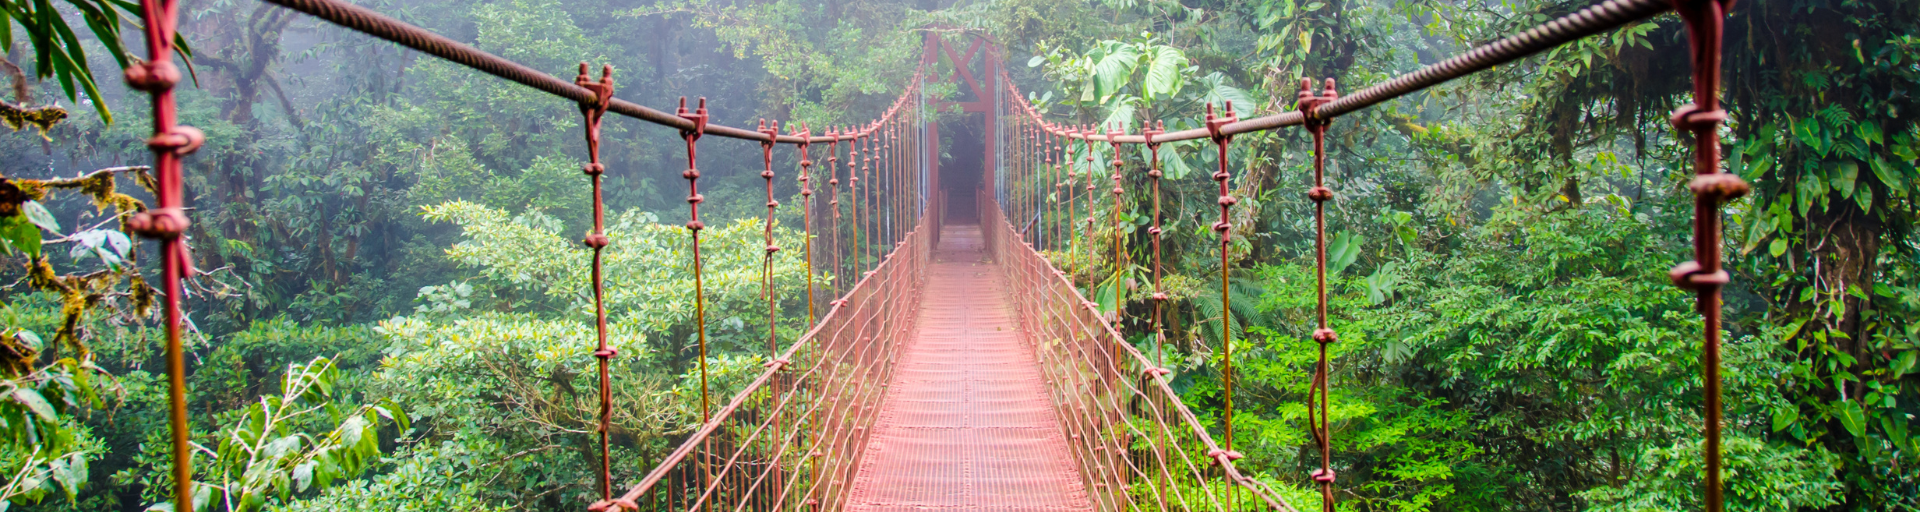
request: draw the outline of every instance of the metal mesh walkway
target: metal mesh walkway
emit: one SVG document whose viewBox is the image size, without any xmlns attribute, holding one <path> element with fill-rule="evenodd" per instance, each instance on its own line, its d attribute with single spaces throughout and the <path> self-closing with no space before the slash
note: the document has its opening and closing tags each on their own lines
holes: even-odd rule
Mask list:
<svg viewBox="0 0 1920 512">
<path fill-rule="evenodd" d="M 880 407 L 880 415 L 852 485 L 850 511 L 948 510 L 1012 511 L 1091 510 L 1091 505 L 1050 402 L 1034 352 L 1021 341 L 1005 284 L 987 260 L 979 225 L 953 225 L 943 230 L 940 250 L 934 256 L 913 335 L 904 347 Z"/>
</svg>

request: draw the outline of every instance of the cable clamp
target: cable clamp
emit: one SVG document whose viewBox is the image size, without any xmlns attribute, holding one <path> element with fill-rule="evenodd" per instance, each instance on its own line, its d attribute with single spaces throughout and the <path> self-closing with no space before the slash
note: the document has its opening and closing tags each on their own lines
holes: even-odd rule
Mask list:
<svg viewBox="0 0 1920 512">
<path fill-rule="evenodd" d="M 703 135 L 709 118 L 709 114 L 706 105 L 706 97 L 699 98 L 697 109 L 690 113 L 687 108 L 686 98 L 682 95 L 676 116 L 694 122 L 694 128 L 690 130 L 683 130 L 682 135 L 690 141 L 696 140 Z"/>
</svg>

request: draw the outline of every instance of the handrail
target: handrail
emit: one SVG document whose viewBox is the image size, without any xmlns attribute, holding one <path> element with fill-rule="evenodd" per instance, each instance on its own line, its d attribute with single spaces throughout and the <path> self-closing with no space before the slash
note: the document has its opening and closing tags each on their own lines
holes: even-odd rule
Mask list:
<svg viewBox="0 0 1920 512">
<path fill-rule="evenodd" d="M 1120 348 L 1129 362 L 1147 370 L 1141 373 L 1151 379 L 1153 391 L 1170 404 L 1178 421 L 1205 447 L 1204 455 L 1220 467 L 1228 480 L 1262 501 L 1271 509 L 1291 512 L 1296 510 L 1263 482 L 1242 474 L 1232 462 L 1238 455 L 1222 448 L 1172 388 L 1166 378 L 1166 372 L 1129 343 L 1107 320 L 1096 316 L 1093 327 L 1111 346 Z M 1009 269 L 1013 263 L 1003 258 L 1011 251 L 1018 251 L 1017 257 L 1027 259 L 1040 265 L 1040 274 L 1051 276 L 1057 289 L 1066 290 L 1075 306 L 1091 310 L 1098 307 L 1084 296 L 1068 276 L 1017 235 L 996 202 L 989 197 L 981 198 L 980 213 L 992 215 L 992 222 L 982 222 L 984 230 L 991 224 L 995 232 L 986 236 L 995 240 L 988 245 L 996 251 L 996 262 Z M 1119 379 L 1137 394 L 1145 395 L 1144 391 L 1133 387 L 1131 379 Z M 1163 424 L 1165 418 L 1155 418 Z"/>
<path fill-rule="evenodd" d="M 1314 114 L 1317 119 L 1330 119 L 1506 63 L 1607 30 L 1673 10 L 1672 0 L 1607 0 L 1491 43 L 1473 48 L 1464 53 L 1350 94 L 1318 107 Z M 1084 133 L 1046 122 L 1012 86 L 1010 80 L 1003 80 L 1025 114 L 1041 123 L 1044 130 L 1053 135 L 1075 139 L 1144 144 L 1148 142 L 1141 134 L 1110 136 L 1100 133 Z M 1218 135 L 1228 136 L 1305 124 L 1307 116 L 1296 110 L 1228 123 L 1220 127 Z M 1155 135 L 1153 141 L 1159 143 L 1210 138 L 1211 134 L 1207 128 L 1196 128 Z"/>
<path fill-rule="evenodd" d="M 261 0 L 325 20 L 336 25 L 399 44 L 443 59 L 579 103 L 591 103 L 597 99 L 594 92 L 573 83 L 440 35 L 427 29 L 398 20 L 367 8 L 337 0 Z M 608 111 L 683 131 L 702 130 L 692 120 L 614 97 Z M 779 143 L 821 143 L 867 136 L 899 109 L 908 95 L 903 94 L 881 117 L 863 127 L 833 136 L 814 136 L 778 135 L 771 141 Z M 704 134 L 737 139 L 768 142 L 768 135 L 756 131 L 715 124 L 705 124 Z"/>
</svg>

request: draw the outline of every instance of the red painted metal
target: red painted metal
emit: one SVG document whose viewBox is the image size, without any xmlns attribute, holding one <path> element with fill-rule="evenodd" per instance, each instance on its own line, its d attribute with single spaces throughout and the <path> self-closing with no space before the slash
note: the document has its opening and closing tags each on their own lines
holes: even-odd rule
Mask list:
<svg viewBox="0 0 1920 512">
<path fill-rule="evenodd" d="M 1067 275 L 1022 241 L 988 195 L 983 197 L 980 209 L 983 230 L 997 251 L 989 255 L 997 265 L 991 266 L 1012 290 L 1011 296 L 1027 346 L 1036 353 L 1054 408 L 1094 510 L 1230 510 L 1233 502 L 1268 510 L 1295 510 L 1263 484 L 1234 468 L 1235 457 L 1215 442 L 1203 424 L 1185 407 L 1168 383 L 1167 372 L 1129 344 L 1100 315 L 1096 304 L 1080 293 Z"/>
<path fill-rule="evenodd" d="M 863 460 L 854 478 L 846 511 L 951 510 L 1091 510 L 1088 495 L 1070 454 L 1035 356 L 1018 331 L 1010 291 L 986 256 L 985 242 L 977 225 L 946 226 L 943 245 L 933 256 L 912 334 L 904 340 Z"/>
<path fill-rule="evenodd" d="M 1688 28 L 1693 69 L 1694 101 L 1673 113 L 1671 120 L 1676 129 L 1690 133 L 1694 143 L 1695 175 L 1688 187 L 1695 196 L 1693 231 L 1694 260 L 1682 263 L 1671 270 L 1670 276 L 1675 285 L 1696 292 L 1698 310 L 1703 316 L 1703 350 L 1701 358 L 1704 389 L 1705 478 L 1703 485 L 1707 512 L 1721 512 L 1724 507 L 1722 484 L 1722 391 L 1721 386 L 1722 288 L 1730 282 L 1730 276 L 1722 267 L 1722 205 L 1747 194 L 1750 186 L 1735 174 L 1721 172 L 1718 129 L 1728 116 L 1719 106 L 1721 47 L 1724 21 L 1734 0 L 1674 0 L 1674 7 Z"/>
<path fill-rule="evenodd" d="M 147 62 L 130 64 L 125 70 L 125 79 L 130 88 L 150 93 L 152 99 L 153 135 L 146 143 L 156 156 L 153 166 L 157 207 L 128 218 L 123 225 L 130 231 L 160 242 L 162 274 L 160 286 L 165 317 L 166 361 L 168 376 L 169 417 L 172 462 L 173 504 L 193 504 L 192 455 L 186 396 L 186 367 L 182 337 L 184 315 L 181 303 L 183 292 L 182 280 L 192 275 L 192 260 L 183 236 L 190 222 L 184 210 L 184 181 L 182 159 L 200 147 L 206 138 L 200 130 L 179 124 L 173 89 L 182 75 L 173 63 L 179 0 L 142 0 L 140 4 L 145 26 L 144 34 L 149 54 Z"/>
<path fill-rule="evenodd" d="M 341 0 L 265 0 L 579 103 L 586 118 L 596 226 L 584 242 L 594 249 L 596 305 L 602 291 L 598 252 L 605 247 L 598 152 L 600 120 L 608 111 L 679 129 L 687 145 L 689 193 L 704 424 L 628 493 L 611 498 L 609 349 L 604 310 L 598 313 L 600 497 L 591 510 L 886 510 L 927 507 L 1015 510 L 1293 509 L 1234 467 L 1231 339 L 1221 347 L 1227 395 L 1222 447 L 1167 386 L 1168 371 L 1133 348 L 1066 274 L 1034 249 L 1086 255 L 1086 269 L 1099 267 L 1092 143 L 1101 139 L 1113 148 L 1113 216 L 1123 208 L 1121 144 L 1146 144 L 1154 161 L 1145 166 L 1153 182 L 1154 336 L 1161 341 L 1159 144 L 1209 138 L 1219 149 L 1221 276 L 1224 302 L 1231 236 L 1227 149 L 1234 134 L 1305 125 L 1315 140 L 1316 249 L 1320 284 L 1312 430 L 1322 461 L 1311 478 L 1321 486 L 1323 510 L 1332 510 L 1334 477 L 1328 437 L 1326 346 L 1338 339 L 1327 324 L 1324 242 L 1324 135 L 1333 118 L 1670 10 L 1677 10 L 1690 28 L 1696 102 L 1674 113 L 1675 127 L 1692 133 L 1696 147 L 1695 259 L 1673 269 L 1673 282 L 1698 293 L 1705 326 L 1707 510 L 1720 511 L 1720 291 L 1729 279 L 1721 268 L 1720 207 L 1748 191 L 1745 182 L 1718 170 L 1720 38 L 1730 0 L 1610 0 L 1344 97 L 1303 88 L 1299 110 L 1244 120 L 1209 113 L 1204 127 L 1172 132 L 1146 128 L 1136 135 L 1049 123 L 1011 86 L 997 48 L 976 35 L 962 58 L 934 30 L 928 35 L 913 86 L 877 120 L 862 127 L 781 135 L 777 123 L 757 131 L 708 124 L 705 106 L 671 114 L 613 98 L 610 69 L 595 83 L 583 73 L 571 83 Z M 708 134 L 763 142 L 768 213 L 767 263 L 762 274 L 770 318 L 768 370 L 716 412 L 707 389 L 704 288 L 701 279 L 697 139 Z M 141 0 L 151 60 L 127 68 L 128 85 L 154 95 L 157 208 L 127 219 L 126 229 L 161 241 L 177 502 L 191 495 L 191 472 L 181 344 L 181 279 L 190 274 L 180 159 L 202 143 L 200 131 L 178 125 L 171 90 L 181 74 L 172 64 L 176 0 Z M 833 293 L 839 297 L 816 322 L 809 276 L 809 331 L 780 352 L 771 326 L 779 319 L 772 287 L 772 146 L 779 143 L 800 144 L 808 267 L 815 265 L 807 143 L 827 143 Z M 954 63 L 953 77 L 979 96 L 962 110 L 989 113 L 987 153 L 1011 152 L 1003 182 L 1013 189 L 1002 206 L 994 193 L 980 192 L 978 230 L 957 229 L 939 254 L 945 198 L 935 148 L 922 148 L 910 130 L 938 142 L 938 130 L 920 117 L 917 83 L 942 52 Z M 1116 272 L 1128 265 L 1125 237 L 1110 235 Z M 1073 139 L 1084 140 L 1086 167 L 1076 175 Z M 840 189 L 839 141 L 847 141 L 845 189 Z M 1012 102 L 991 102 L 985 92 L 1005 90 Z M 1085 185 L 1086 218 L 1077 220 L 1079 191 Z M 976 75 L 970 63 L 983 50 L 986 66 Z M 1015 134 L 1005 148 L 996 139 L 1002 128 Z M 839 202 L 843 191 L 851 205 L 844 219 Z"/>
<path fill-rule="evenodd" d="M 1325 136 L 1332 119 L 1319 116 L 1318 108 L 1338 98 L 1334 79 L 1328 78 L 1323 93 L 1314 94 L 1312 80 L 1303 78 L 1297 98 L 1298 108 L 1308 118 L 1305 125 L 1313 140 L 1314 182 L 1307 195 L 1314 204 L 1315 232 L 1316 291 L 1317 298 L 1316 327 L 1311 337 L 1318 344 L 1318 356 L 1307 402 L 1310 428 L 1321 457 L 1321 466 L 1309 475 L 1321 488 L 1323 512 L 1334 512 L 1334 488 L 1336 474 L 1331 467 L 1331 458 L 1329 418 L 1330 370 L 1328 356 L 1329 345 L 1337 341 L 1337 336 L 1328 323 L 1326 232 L 1325 203 L 1335 196 L 1325 185 Z"/>
<path fill-rule="evenodd" d="M 575 83 L 595 92 L 595 101 L 580 105 L 588 148 L 589 162 L 582 169 L 591 180 L 592 191 L 593 227 L 582 243 L 592 250 L 591 277 L 595 308 L 596 350 L 599 407 L 596 423 L 600 464 L 598 478 L 598 493 L 601 500 L 590 507 L 604 510 L 612 505 L 612 488 L 610 440 L 612 415 L 610 361 L 617 352 L 608 345 L 609 332 L 604 297 L 603 249 L 610 243 L 604 231 L 604 206 L 602 184 L 605 167 L 600 160 L 601 122 L 607 112 L 614 90 L 611 65 L 603 66 L 601 78 L 597 83 L 590 79 L 588 63 L 582 62 Z"/>
</svg>

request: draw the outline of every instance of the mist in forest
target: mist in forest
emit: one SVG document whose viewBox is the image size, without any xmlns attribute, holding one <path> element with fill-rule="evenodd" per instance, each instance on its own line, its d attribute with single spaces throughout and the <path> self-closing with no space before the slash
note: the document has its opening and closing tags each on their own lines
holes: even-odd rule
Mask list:
<svg viewBox="0 0 1920 512">
<path fill-rule="evenodd" d="M 184 78 L 176 88 L 182 123 L 206 132 L 206 144 L 186 160 L 187 240 L 195 268 L 186 290 L 189 416 L 205 510 L 578 510 L 598 497 L 597 379 L 589 233 L 594 209 L 580 105 L 269 4 L 242 0 L 183 1 Z M 1665 274 L 1692 253 L 1691 135 L 1675 134 L 1667 115 L 1691 99 L 1685 24 L 1667 13 L 1342 118 L 1328 132 L 1330 309 L 1342 339 L 1332 355 L 1333 457 L 1345 510 L 1674 510 L 1700 507 L 1700 325 L 1691 297 Z M 985 152 L 994 117 L 961 111 L 957 102 L 984 100 L 954 71 L 998 65 L 1043 116 L 1071 125 L 1202 127 L 1205 109 L 1233 104 L 1242 119 L 1294 110 L 1300 79 L 1334 77 L 1348 94 L 1589 5 L 1574 1 L 1042 0 L 363 0 L 355 3 L 570 82 L 580 67 L 612 66 L 617 98 L 668 112 L 704 99 L 713 123 L 752 130 L 767 121 L 820 134 L 870 122 L 910 88 L 930 41 L 987 48 L 964 63 L 933 51 L 914 103 L 934 130 L 941 188 L 970 210 L 975 192 L 1017 191 L 1058 203 L 1060 183 L 1009 171 Z M 1727 483 L 1731 510 L 1920 510 L 1920 248 L 1913 235 L 1920 134 L 1914 123 L 1920 4 L 1891 1 L 1758 0 L 1740 3 L 1727 22 L 1724 160 L 1754 191 L 1726 208 Z M 7 393 L 0 403 L 0 511 L 145 510 L 171 503 L 163 319 L 155 307 L 159 244 L 132 235 L 122 221 L 152 205 L 149 95 L 126 87 L 114 49 L 145 56 L 137 12 L 103 0 L 0 1 L 6 7 L 0 148 L 0 344 Z M 765 370 L 768 336 L 790 344 L 806 332 L 807 289 L 831 290 L 879 258 L 809 262 L 800 246 L 885 254 L 892 240 L 851 235 L 853 198 L 822 144 L 810 145 L 808 186 L 794 144 L 774 148 L 771 228 L 760 143 L 708 135 L 698 139 L 704 329 L 696 322 L 685 140 L 677 130 L 611 114 L 603 131 L 607 310 L 614 358 L 614 487 L 632 485 L 701 423 L 701 367 L 724 398 Z M 1234 230 L 1222 269 L 1215 147 L 1205 140 L 1164 145 L 1162 196 L 1128 193 L 1116 225 L 1088 240 L 1119 240 L 1127 267 L 1043 247 L 1052 264 L 1118 301 L 1119 333 L 1144 351 L 1169 354 L 1172 387 L 1209 428 L 1222 428 L 1222 340 L 1234 339 L 1241 469 L 1299 506 L 1319 501 L 1306 410 L 1313 355 L 1315 242 L 1310 138 L 1285 129 L 1238 136 L 1229 154 Z M 1150 214 L 1164 212 L 1165 344 L 1154 337 Z M 1148 190 L 1144 149 L 1097 158 L 1125 161 L 1127 191 Z M 99 9 L 119 14 L 119 38 L 86 22 Z M 1036 231 L 1076 229 L 1033 214 Z M 38 35 L 59 24 L 78 42 Z"/>
</svg>

